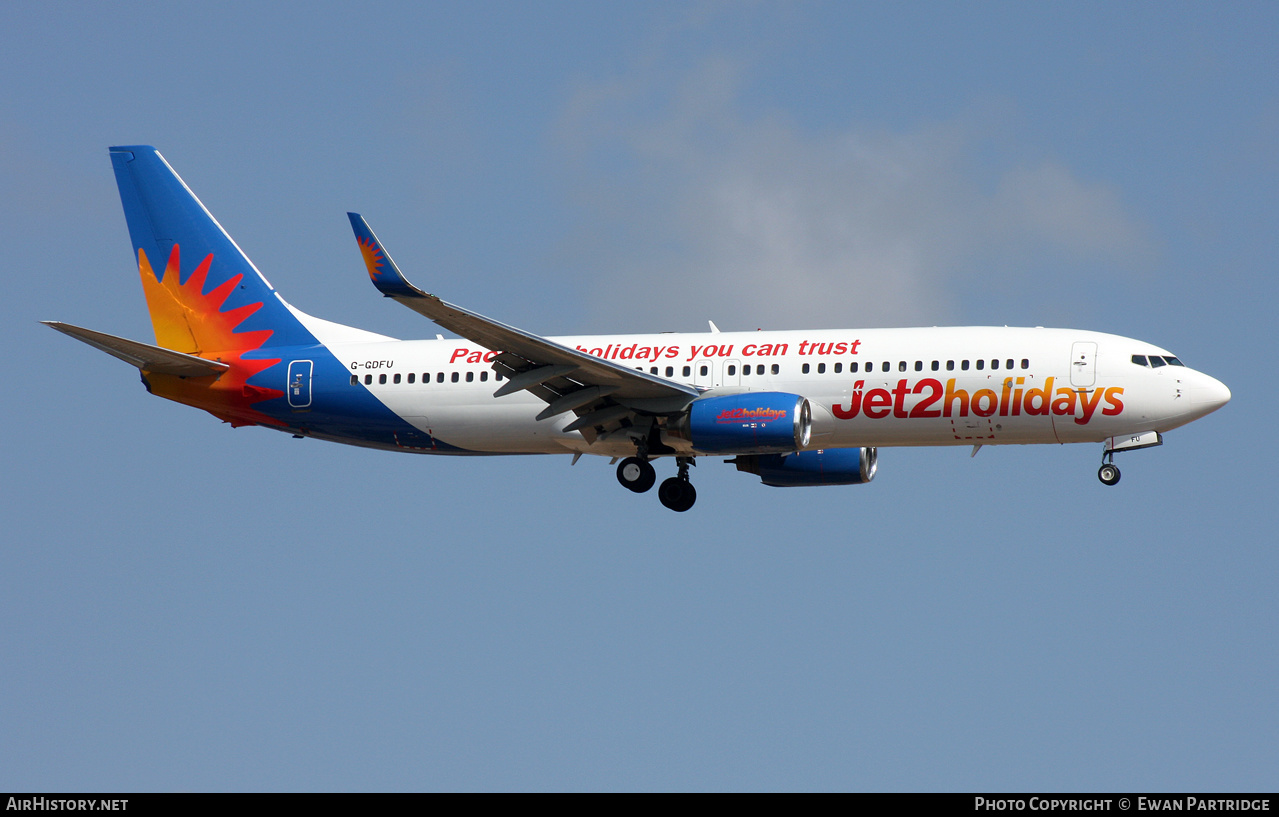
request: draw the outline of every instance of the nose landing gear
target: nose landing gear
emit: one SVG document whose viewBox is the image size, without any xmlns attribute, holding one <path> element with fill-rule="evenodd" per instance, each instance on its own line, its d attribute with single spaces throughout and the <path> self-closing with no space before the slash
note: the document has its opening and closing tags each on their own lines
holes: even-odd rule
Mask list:
<svg viewBox="0 0 1279 817">
<path fill-rule="evenodd" d="M 1162 445 L 1162 433 L 1152 430 L 1121 436 L 1111 437 L 1106 440 L 1103 447 L 1102 464 L 1098 472 L 1098 476 L 1101 482 L 1109 486 L 1115 485 L 1120 479 L 1120 471 L 1113 463 L 1114 452 L 1121 451 L 1138 450 Z"/>
<path fill-rule="evenodd" d="M 1112 486 L 1118 483 L 1121 477 L 1121 472 L 1113 463 L 1113 450 L 1106 450 L 1103 455 L 1103 463 L 1099 469 L 1098 473 L 1098 477 L 1101 482 L 1108 486 Z"/>
</svg>

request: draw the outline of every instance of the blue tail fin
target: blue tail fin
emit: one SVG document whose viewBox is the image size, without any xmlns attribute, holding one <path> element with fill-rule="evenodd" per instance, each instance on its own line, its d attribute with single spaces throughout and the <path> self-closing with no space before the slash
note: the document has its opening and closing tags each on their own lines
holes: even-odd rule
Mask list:
<svg viewBox="0 0 1279 817">
<path fill-rule="evenodd" d="M 270 347 L 316 344 L 316 339 L 153 146 L 110 147 L 110 154 L 158 345 L 189 354 L 264 349 Z"/>
</svg>

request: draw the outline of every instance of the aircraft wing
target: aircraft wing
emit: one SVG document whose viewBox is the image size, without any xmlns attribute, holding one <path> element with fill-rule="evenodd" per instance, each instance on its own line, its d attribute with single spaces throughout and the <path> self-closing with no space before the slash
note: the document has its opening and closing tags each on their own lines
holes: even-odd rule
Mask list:
<svg viewBox="0 0 1279 817">
<path fill-rule="evenodd" d="M 41 321 L 46 325 L 122 360 L 142 370 L 163 374 L 191 377 L 215 375 L 230 368 L 227 364 L 131 340 L 57 321 Z"/>
<path fill-rule="evenodd" d="M 542 419 L 572 410 L 580 416 L 569 428 L 590 428 L 591 419 L 600 419 L 599 427 L 618 421 L 635 412 L 661 414 L 681 411 L 701 393 L 698 389 L 590 355 L 445 302 L 437 296 L 422 291 L 407 280 L 360 215 L 348 214 L 372 281 L 379 291 L 449 330 L 488 349 L 500 352 L 493 367 L 509 379 L 494 394 L 499 397 L 525 388 L 550 404 L 538 417 Z"/>
</svg>

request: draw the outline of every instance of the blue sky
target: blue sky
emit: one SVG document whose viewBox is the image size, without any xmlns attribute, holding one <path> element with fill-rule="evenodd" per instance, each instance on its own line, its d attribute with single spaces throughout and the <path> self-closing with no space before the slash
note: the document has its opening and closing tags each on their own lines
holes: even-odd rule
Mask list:
<svg viewBox="0 0 1279 817">
<path fill-rule="evenodd" d="M 0 790 L 805 789 L 900 790 L 1274 790 L 1279 759 L 1279 614 L 1272 343 L 1279 178 L 1279 10 L 1272 4 L 787 3 L 63 4 L 8 2 L 0 10 L 3 258 L 17 293 L 0 304 L 11 373 L 3 411 L 6 542 L 0 552 Z M 1111 490 L 1096 481 L 1099 446 L 882 451 L 874 484 L 834 489 L 772 490 L 712 459 L 697 467 L 698 506 L 679 516 L 619 488 L 606 462 L 557 458 L 430 459 L 371 452 L 221 425 L 207 415 L 147 396 L 132 369 L 37 324 L 54 318 L 148 341 L 151 336 L 105 147 L 155 144 L 287 299 L 309 313 L 399 337 L 431 336 L 437 329 L 369 288 L 344 213 L 362 211 L 409 276 L 454 302 L 539 333 L 767 328 L 957 324 L 1059 325 L 1113 332 L 1161 344 L 1231 386 L 1228 408 L 1167 436 L 1164 447 L 1121 456 L 1124 480 Z"/>
</svg>

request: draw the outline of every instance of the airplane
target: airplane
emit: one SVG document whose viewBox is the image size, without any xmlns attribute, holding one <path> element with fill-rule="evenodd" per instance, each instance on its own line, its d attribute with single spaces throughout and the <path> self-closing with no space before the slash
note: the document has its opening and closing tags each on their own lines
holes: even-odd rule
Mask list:
<svg viewBox="0 0 1279 817">
<path fill-rule="evenodd" d="M 261 426 L 308 438 L 408 453 L 454 455 L 564 454 L 609 456 L 622 486 L 641 494 L 656 484 L 655 460 L 673 460 L 677 471 L 658 486 L 660 504 L 676 512 L 688 511 L 697 499 L 688 471 L 700 457 L 720 457 L 772 487 L 870 483 L 878 469 L 878 448 L 898 446 L 972 446 L 972 455 L 989 445 L 1103 443 L 1099 480 L 1109 486 L 1120 480 L 1113 454 L 1161 445 L 1164 433 L 1220 409 L 1232 396 L 1225 385 L 1152 344 L 1103 332 L 1051 328 L 955 327 L 720 332 L 712 321 L 704 333 L 542 337 L 449 303 L 409 282 L 360 214 L 347 214 L 367 272 L 375 289 L 460 337 L 404 341 L 314 317 L 291 306 L 281 297 L 153 146 L 124 146 L 109 149 L 156 342 L 143 343 L 52 320 L 45 324 L 137 367 L 149 393 L 209 412 L 232 426 Z"/>
</svg>

